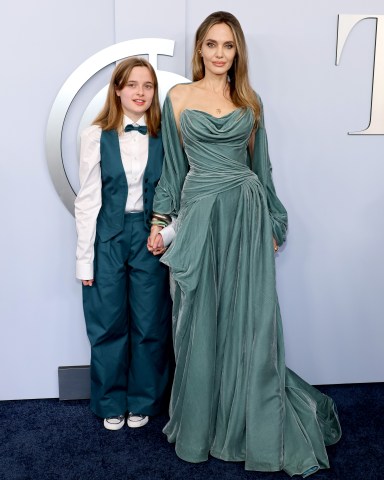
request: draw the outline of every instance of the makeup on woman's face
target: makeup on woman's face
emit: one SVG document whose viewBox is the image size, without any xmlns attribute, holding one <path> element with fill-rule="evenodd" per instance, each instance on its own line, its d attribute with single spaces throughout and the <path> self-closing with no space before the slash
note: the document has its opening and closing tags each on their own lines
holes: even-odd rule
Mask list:
<svg viewBox="0 0 384 480">
<path fill-rule="evenodd" d="M 232 65 L 236 54 L 236 46 L 234 37 L 231 29 L 226 23 L 220 23 L 212 26 L 208 31 L 201 47 L 201 52 L 205 67 L 205 69 L 215 74 L 224 74 L 228 72 Z"/>
</svg>

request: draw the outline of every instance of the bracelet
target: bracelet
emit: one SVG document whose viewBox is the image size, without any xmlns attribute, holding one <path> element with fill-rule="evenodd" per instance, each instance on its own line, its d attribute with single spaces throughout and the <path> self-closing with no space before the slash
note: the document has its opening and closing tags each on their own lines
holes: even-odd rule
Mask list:
<svg viewBox="0 0 384 480">
<path fill-rule="evenodd" d="M 157 219 L 157 220 L 165 222 L 167 225 L 171 223 L 172 220 L 170 216 L 165 214 L 160 214 L 155 212 L 154 211 L 152 215 L 153 219 Z"/>
<path fill-rule="evenodd" d="M 166 222 L 159 220 L 158 220 L 155 218 L 154 217 L 151 221 L 151 225 L 160 226 L 164 228 L 165 227 L 168 225 Z"/>
</svg>

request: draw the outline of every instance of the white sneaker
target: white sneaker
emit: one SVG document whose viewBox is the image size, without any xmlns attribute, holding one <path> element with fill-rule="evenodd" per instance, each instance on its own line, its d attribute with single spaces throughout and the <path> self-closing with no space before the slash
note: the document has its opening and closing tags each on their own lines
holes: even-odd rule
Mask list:
<svg viewBox="0 0 384 480">
<path fill-rule="evenodd" d="M 104 419 L 104 427 L 109 430 L 118 430 L 122 428 L 124 424 L 125 420 L 125 416 L 123 415 L 119 415 L 121 416 L 117 416 L 109 417 Z"/>
<path fill-rule="evenodd" d="M 144 415 L 138 414 L 133 414 L 131 411 L 128 415 L 127 422 L 128 427 L 133 428 L 138 428 L 143 426 L 147 424 L 149 420 L 149 417 Z"/>
</svg>

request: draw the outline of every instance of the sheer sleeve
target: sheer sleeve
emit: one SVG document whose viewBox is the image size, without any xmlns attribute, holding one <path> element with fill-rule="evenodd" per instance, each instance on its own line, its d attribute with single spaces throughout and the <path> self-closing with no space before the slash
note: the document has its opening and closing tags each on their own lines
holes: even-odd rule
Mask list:
<svg viewBox="0 0 384 480">
<path fill-rule="evenodd" d="M 181 144 L 175 120 L 171 101 L 168 94 L 165 100 L 162 113 L 162 135 L 165 153 L 161 178 L 156 188 L 153 206 L 154 212 L 177 216 L 180 206 L 180 200 L 183 184 L 189 168 L 186 156 Z"/>
<path fill-rule="evenodd" d="M 259 96 L 261 108 L 261 114 L 258 128 L 255 135 L 254 148 L 251 163 L 252 169 L 258 176 L 264 187 L 267 197 L 268 206 L 272 223 L 273 235 L 278 245 L 280 245 L 285 242 L 288 223 L 287 211 L 277 196 L 272 178 L 272 168 L 269 156 L 267 136 L 264 123 L 263 106 Z"/>
</svg>

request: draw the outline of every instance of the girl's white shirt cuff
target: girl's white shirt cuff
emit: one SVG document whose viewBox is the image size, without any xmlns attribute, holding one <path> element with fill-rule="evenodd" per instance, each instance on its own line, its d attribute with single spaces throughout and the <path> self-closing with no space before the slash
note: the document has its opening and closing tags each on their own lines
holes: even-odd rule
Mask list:
<svg viewBox="0 0 384 480">
<path fill-rule="evenodd" d="M 94 277 L 93 267 L 93 263 L 91 264 L 78 261 L 76 263 L 76 278 L 80 280 L 92 280 Z"/>
</svg>

